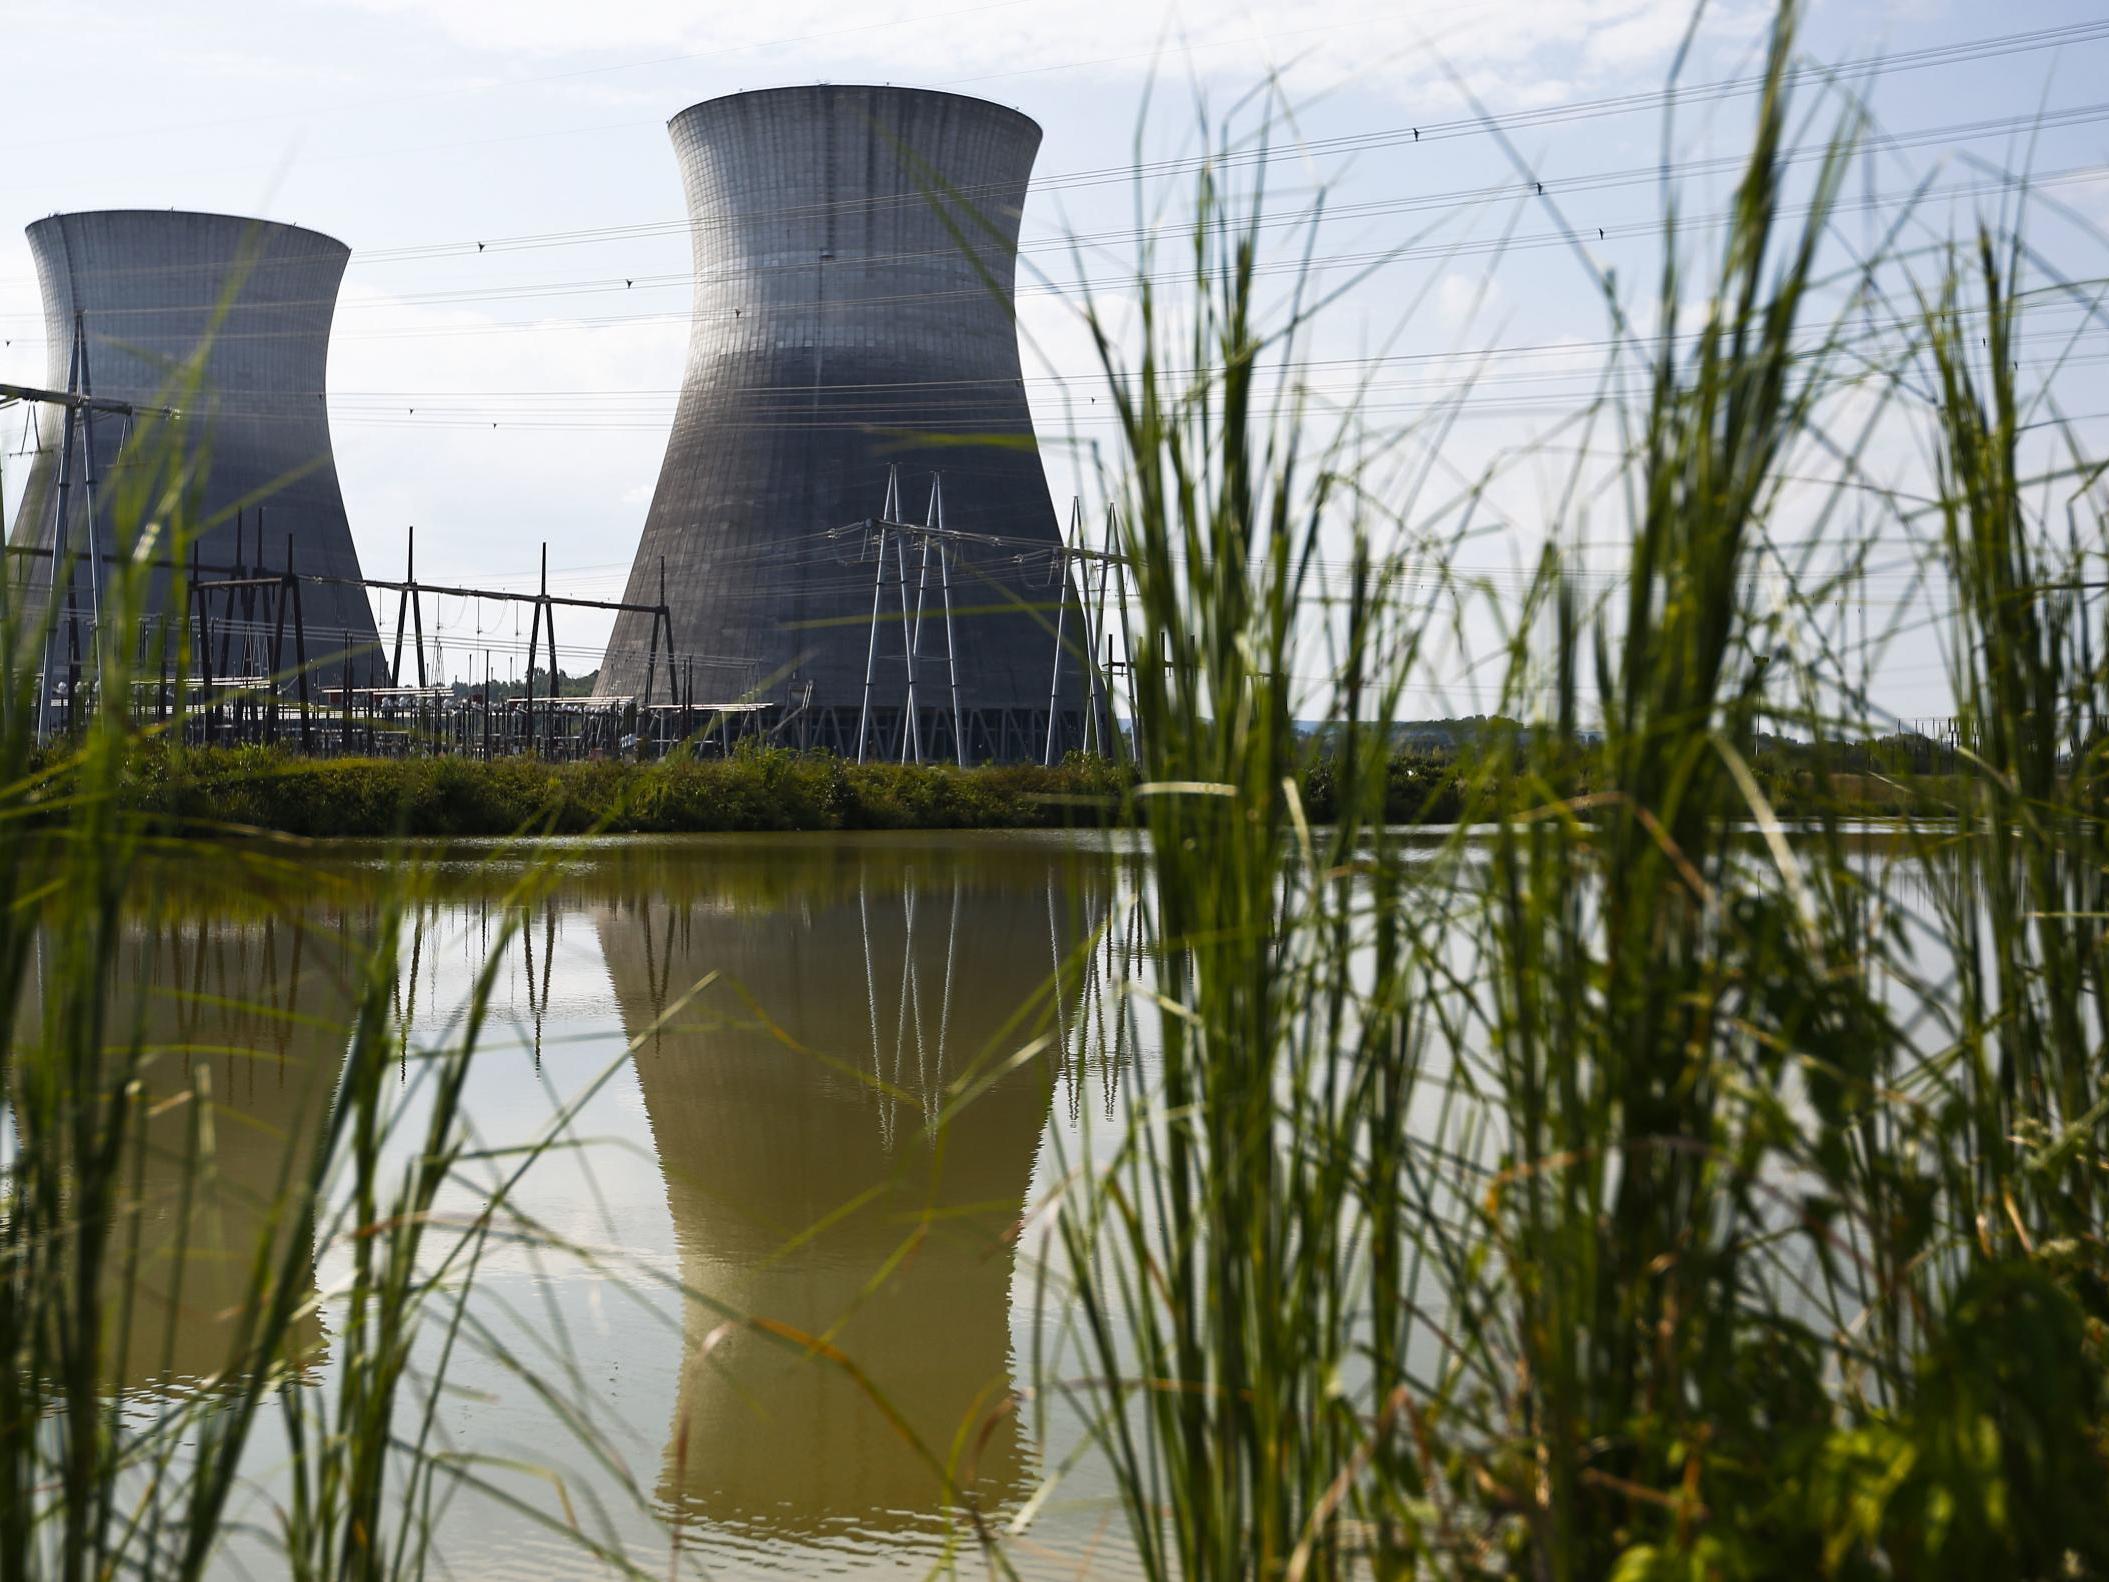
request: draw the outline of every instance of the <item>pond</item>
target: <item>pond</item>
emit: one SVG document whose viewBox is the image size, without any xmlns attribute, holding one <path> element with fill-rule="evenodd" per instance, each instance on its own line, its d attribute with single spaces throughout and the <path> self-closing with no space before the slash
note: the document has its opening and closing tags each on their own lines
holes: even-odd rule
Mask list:
<svg viewBox="0 0 2109 1582">
<path fill-rule="evenodd" d="M 354 1238 L 282 1215 L 283 1185 L 307 1169 L 345 1067 L 360 978 L 391 897 L 407 897 L 389 1018 L 404 1040 L 389 1175 L 412 1160 L 439 1050 L 458 1045 L 480 974 L 489 973 L 490 1013 L 467 1074 L 463 1110 L 473 1137 L 428 1250 L 453 1248 L 504 1185 L 511 1216 L 481 1248 L 432 1427 L 437 1551 L 454 1576 L 540 1578 L 611 1574 L 786 1576 L 984 1571 L 984 1533 L 1022 1577 L 1134 1575 L 1125 1511 L 1071 1401 L 1032 1388 L 1074 1318 L 1050 1225 L 1066 1183 L 1124 1132 L 1157 1078 L 1158 1036 L 1146 1002 L 1114 986 L 1152 977 L 1142 938 L 1146 865 L 1128 836 L 947 833 L 563 842 L 542 859 L 502 845 L 420 853 L 403 868 L 374 846 L 223 848 L 144 864 L 123 929 L 114 1024 L 149 1051 L 130 1318 L 111 1351 L 112 1389 L 141 1421 L 225 1368 L 261 1246 L 306 1280 L 290 1387 L 327 1403 L 339 1364 Z M 270 1413 L 248 1453 L 248 1500 L 227 1552 L 228 1574 L 269 1575 L 291 1449 Z M 1908 920 L 1929 915 L 1939 872 L 1910 841 L 1871 831 L 1852 847 L 1862 882 Z M 1474 908 L 1484 852 L 1468 843 L 1457 866 L 1458 926 L 1437 935 L 1453 983 L 1484 970 Z M 397 1427 L 412 1430 L 447 1338 L 442 1306 L 417 1346 Z M 1923 1003 L 1950 963 L 1928 936 L 1912 984 L 1878 979 L 1900 1015 Z"/>
<path fill-rule="evenodd" d="M 574 1524 L 654 1575 L 926 1574 L 950 1558 L 981 1571 L 974 1524 L 987 1524 L 1023 1575 L 1125 1574 L 1125 1519 L 1062 1403 L 1025 1400 L 1036 1320 L 1060 1318 L 1060 1277 L 1043 1278 L 1035 1226 L 1089 1131 L 1147 1071 L 1146 1023 L 1107 1004 L 1107 973 L 1133 946 L 1134 860 L 1102 836 L 836 836 L 568 844 L 550 872 L 503 847 L 426 856 L 404 935 L 394 1015 L 408 1042 L 393 1149 L 407 1158 L 431 1065 L 417 1054 L 457 1039 L 478 972 L 495 960 L 490 1020 L 467 1078 L 465 1110 L 478 1148 L 445 1208 L 466 1219 L 530 1143 L 547 1144 L 512 1190 L 521 1230 L 484 1248 L 435 1427 L 466 1476 L 442 1482 L 439 1552 L 456 1576 L 560 1578 L 601 1568 L 550 1523 Z M 376 850 L 177 858 L 145 872 L 118 982 L 151 1059 L 150 1098 L 208 1088 L 211 1170 L 195 1171 L 197 1106 L 161 1104 L 149 1131 L 134 1317 L 111 1365 L 137 1412 L 222 1367 L 256 1248 L 303 1234 L 273 1217 L 279 1185 L 305 1167 L 343 1065 L 361 966 L 394 879 Z M 352 1265 L 342 1236 L 313 1247 L 314 1310 L 296 1334 L 304 1390 L 329 1390 L 335 1302 Z M 268 1529 L 288 1450 L 272 1425 L 252 1449 L 253 1522 Z M 269 1575 L 268 1540 L 240 1538 L 228 1566 Z M 434 1325 L 413 1365 L 431 1369 L 442 1338 Z"/>
</svg>

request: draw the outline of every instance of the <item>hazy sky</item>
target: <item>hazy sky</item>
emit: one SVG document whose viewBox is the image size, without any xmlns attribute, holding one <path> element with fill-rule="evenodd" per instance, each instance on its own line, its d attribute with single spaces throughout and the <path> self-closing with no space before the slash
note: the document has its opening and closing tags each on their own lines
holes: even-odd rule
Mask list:
<svg viewBox="0 0 2109 1582">
<path fill-rule="evenodd" d="M 1318 251 L 1336 266 L 1410 243 L 1333 314 L 1321 354 L 1386 357 L 1370 399 L 1404 418 L 1474 367 L 1478 382 L 1445 464 L 1459 471 L 1546 433 L 1591 390 L 1607 316 L 1577 247 L 1643 289 L 1655 274 L 1660 105 L 1652 99 L 1691 13 L 1681 0 L 1512 0 L 1507 4 L 1286 0 L 1265 7 L 1156 0 L 840 0 L 709 7 L 666 0 L 223 0 L 216 3 L 0 2 L 11 65 L 0 213 L 0 378 L 42 382 L 45 352 L 23 224 L 58 209 L 160 205 L 251 213 L 328 231 L 353 247 L 331 351 L 331 410 L 342 486 L 367 572 L 399 573 L 405 524 L 418 524 L 420 572 L 495 585 L 530 583 L 539 541 L 563 590 L 615 597 L 636 541 L 669 425 L 687 329 L 687 240 L 666 118 L 704 97 L 786 82 L 865 80 L 948 87 L 1018 106 L 1046 129 L 1026 230 L 1025 329 L 1059 371 L 1085 370 L 1065 235 L 1109 233 L 1085 265 L 1109 289 L 1133 253 L 1128 162 L 1148 74 L 1160 75 L 1147 147 L 1161 154 L 1187 147 L 1196 93 L 1223 105 L 1278 68 L 1313 154 L 1273 168 L 1279 204 L 1295 209 L 1321 181 L 1336 212 Z M 1857 174 L 1847 226 L 1872 235 L 1919 176 L 1965 195 L 1987 178 L 1970 160 L 2029 164 L 2073 210 L 2109 224 L 2109 24 L 2052 48 L 2014 35 L 2097 20 L 2085 5 L 1915 3 L 1817 5 L 1805 41 L 1819 58 L 1896 63 L 1870 89 L 1886 137 Z M 1739 148 L 1753 105 L 1741 95 L 1686 110 L 1674 149 L 1689 216 L 1715 212 L 1722 178 L 1703 159 Z M 1764 9 L 1735 3 L 1707 12 L 1686 81 L 1719 82 L 1754 69 Z M 1410 142 L 1410 130 L 1464 114 L 1453 72 L 1494 116 L 1558 111 L 1515 125 L 1513 147 L 1556 201 L 1541 204 L 1484 131 Z M 1064 435 L 1106 439 L 1102 413 L 1046 383 L 1036 409 L 1058 500 L 1072 489 Z M 1937 655 L 1903 654 L 1883 690 L 1902 712 L 1938 707 Z M 1522 465 L 1505 505 L 1520 524 L 1555 491 L 1557 450 Z M 2083 229 L 2052 219 L 2040 240 L 2073 275 L 2105 273 Z M 464 655 L 498 618 L 447 607 L 445 639 Z M 4 420 L 9 510 L 23 472 L 19 410 Z M 565 668 L 592 666 L 601 632 L 572 621 Z M 1928 206 L 1928 235 L 1968 218 L 1968 195 Z M 2044 109 L 2061 121 L 2030 149 L 2017 127 Z M 1490 573 L 1528 547 L 1509 539 L 1483 551 Z"/>
</svg>

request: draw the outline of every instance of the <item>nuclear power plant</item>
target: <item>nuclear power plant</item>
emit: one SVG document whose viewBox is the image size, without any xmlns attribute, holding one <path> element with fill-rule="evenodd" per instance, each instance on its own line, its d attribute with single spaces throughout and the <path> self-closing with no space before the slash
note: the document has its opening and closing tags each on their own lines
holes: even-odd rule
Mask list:
<svg viewBox="0 0 2109 1582">
<path fill-rule="evenodd" d="M 1064 659 L 1053 629 L 1068 585 L 1057 564 L 1059 533 L 1022 383 L 1013 298 L 1019 219 L 1041 131 L 1022 113 L 958 94 L 888 87 L 824 85 L 743 93 L 694 105 L 669 123 L 686 195 L 695 266 L 691 339 L 674 424 L 625 596 L 634 605 L 666 602 L 677 648 L 707 701 L 782 702 L 787 736 L 843 750 L 970 760 L 1039 757 L 1050 734 L 1069 745 L 1081 739 L 1079 667 Z M 638 693 L 650 658 L 648 619 L 619 617 L 599 677 L 604 694 Z"/>
<path fill-rule="evenodd" d="M 77 396 L 72 408 L 49 402 L 40 409 L 39 445 L 10 540 L 18 554 L 17 585 L 48 591 L 55 545 L 72 569 L 75 623 L 57 642 L 80 647 L 79 612 L 92 614 L 116 544 L 112 508 L 124 484 L 125 442 L 138 416 L 182 397 L 181 431 L 199 451 L 203 484 L 190 512 L 197 563 L 220 574 L 300 572 L 305 665 L 318 686 L 343 674 L 348 656 L 377 657 L 379 644 L 335 470 L 325 392 L 327 353 L 338 288 L 351 252 L 342 242 L 307 229 L 227 215 L 149 209 L 58 214 L 31 224 L 27 232 L 41 288 L 48 386 Z M 196 386 L 186 395 L 176 388 L 177 375 L 203 350 Z M 150 610 L 165 600 L 165 576 L 149 597 Z"/>
<path fill-rule="evenodd" d="M 622 600 L 570 598 L 549 588 L 547 544 L 537 592 L 503 584 L 518 566 L 469 588 L 417 581 L 408 541 L 402 580 L 362 577 L 332 453 L 325 377 L 332 320 L 350 249 L 309 229 L 225 215 L 137 209 L 55 215 L 27 229 L 43 297 L 47 387 L 0 385 L 0 399 L 36 402 L 40 441 L 9 541 L 14 609 L 43 616 L 39 732 L 66 731 L 100 690 L 104 655 L 133 653 L 132 704 L 201 743 L 296 740 L 308 752 L 657 756 L 684 741 L 722 752 L 742 737 L 907 761 L 1020 761 L 1112 746 L 1106 599 L 1117 562 L 1058 527 L 1026 400 L 1013 305 L 1020 221 L 1041 130 L 1020 112 L 955 93 L 825 84 L 745 93 L 695 104 L 669 123 L 687 200 L 694 275 L 690 340 L 673 426 Z M 180 610 L 162 559 L 139 632 L 118 633 L 101 606 L 122 534 L 117 503 L 141 455 L 128 441 L 147 422 L 169 422 L 198 469 Z M 512 612 L 526 643 L 524 691 L 457 693 L 427 666 L 426 600 Z M 555 695 L 556 630 L 583 610 L 614 622 L 592 697 Z M 369 600 L 396 616 L 385 648 Z"/>
</svg>

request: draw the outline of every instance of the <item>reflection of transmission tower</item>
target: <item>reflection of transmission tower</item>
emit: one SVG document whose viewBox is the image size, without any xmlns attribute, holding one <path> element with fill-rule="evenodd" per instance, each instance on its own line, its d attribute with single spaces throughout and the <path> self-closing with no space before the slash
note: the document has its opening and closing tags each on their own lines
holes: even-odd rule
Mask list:
<svg viewBox="0 0 2109 1582">
<path fill-rule="evenodd" d="M 1094 1067 L 1099 1081 L 1103 1112 L 1110 1121 L 1114 1114 L 1123 1077 L 1140 1061 L 1140 1031 L 1135 1012 L 1135 995 L 1143 985 L 1146 955 L 1140 897 L 1133 895 L 1104 907 L 1105 922 L 1077 958 L 1065 961 L 1060 950 L 1050 896 L 1049 932 L 1054 968 L 1054 1010 L 1070 1122 L 1080 1120 L 1083 1088 Z"/>
<path fill-rule="evenodd" d="M 883 1142 L 889 1151 L 896 1145 L 899 1108 L 905 1100 L 920 1111 L 926 1141 L 937 1138 L 958 1052 L 951 1035 L 961 938 L 962 886 L 955 869 L 943 913 L 943 951 L 918 947 L 919 923 L 926 946 L 935 919 L 913 874 L 898 892 L 902 965 L 898 984 L 888 985 L 875 967 L 873 940 L 890 932 L 862 883 L 858 895 L 872 1091 L 876 1099 Z M 1082 1078 L 1095 1068 L 1106 1113 L 1111 1117 L 1124 1071 L 1136 1057 L 1139 1035 L 1131 994 L 1144 959 L 1141 909 L 1133 903 L 1113 909 L 1098 895 L 1094 876 L 1081 876 L 1083 916 L 1107 919 L 1073 956 L 1053 885 L 1045 893 L 1055 1047 L 1060 1050 L 1072 1121 L 1076 1118 Z M 942 969 L 932 982 L 923 964 L 942 956 Z M 892 1017 L 883 1014 L 890 997 Z"/>
<path fill-rule="evenodd" d="M 1015 1228 L 1026 1211 L 1054 1076 L 1018 1015 L 1045 992 L 1047 890 L 1056 889 L 1057 942 L 1066 955 L 1088 929 L 1068 880 L 1084 864 L 1042 846 L 928 851 L 880 841 L 819 851 L 719 848 L 706 866 L 639 853 L 595 920 L 664 1181 L 680 1259 L 685 1340 L 661 1489 L 668 1502 L 713 1520 L 765 1522 L 772 1533 L 926 1523 L 946 1494 L 902 1447 L 903 1423 L 925 1445 L 976 1444 L 969 1482 L 976 1502 L 990 1509 L 1025 1487 L 1031 1457 L 1009 1409 Z M 900 1414 L 889 1420 L 855 1380 L 819 1356 L 725 1324 L 736 1313 L 827 1339 Z"/>
</svg>

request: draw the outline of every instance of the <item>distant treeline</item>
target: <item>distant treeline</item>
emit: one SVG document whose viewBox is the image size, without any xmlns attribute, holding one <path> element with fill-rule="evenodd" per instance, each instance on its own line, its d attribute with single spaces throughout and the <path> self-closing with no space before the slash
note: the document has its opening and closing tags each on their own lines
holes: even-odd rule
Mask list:
<svg viewBox="0 0 2109 1582">
<path fill-rule="evenodd" d="M 456 680 L 449 683 L 449 689 L 456 698 L 486 698 L 494 702 L 528 696 L 528 680 L 494 678 L 488 682 Z M 555 695 L 565 697 L 589 697 L 594 695 L 599 681 L 598 667 L 590 671 L 576 675 L 558 670 L 556 674 L 557 686 Z M 538 665 L 530 670 L 535 697 L 551 697 L 550 672 Z"/>
</svg>

